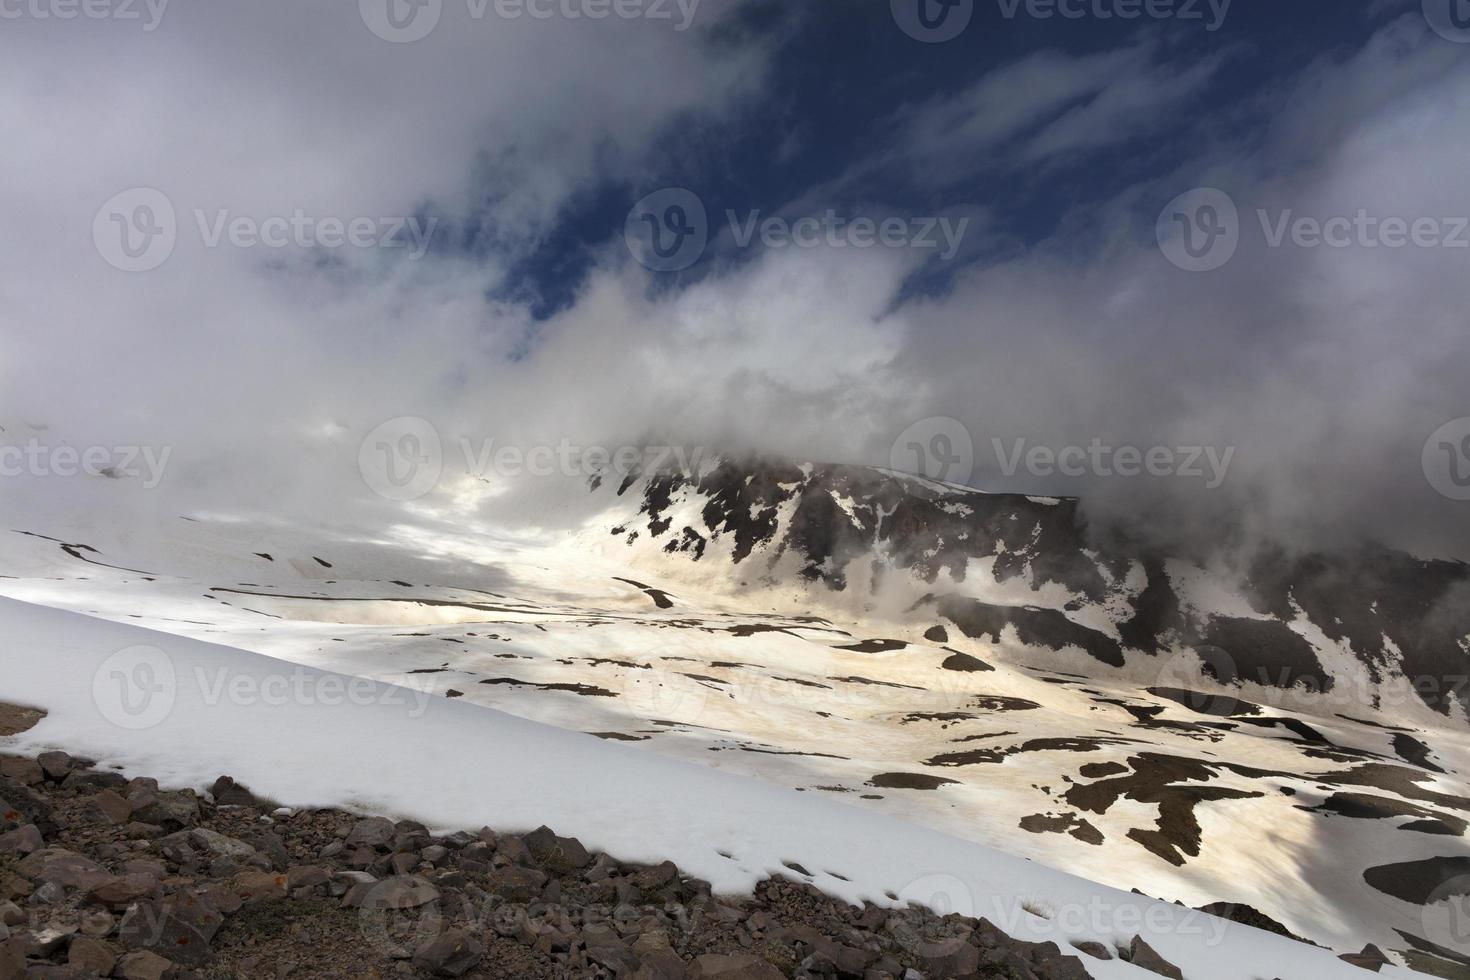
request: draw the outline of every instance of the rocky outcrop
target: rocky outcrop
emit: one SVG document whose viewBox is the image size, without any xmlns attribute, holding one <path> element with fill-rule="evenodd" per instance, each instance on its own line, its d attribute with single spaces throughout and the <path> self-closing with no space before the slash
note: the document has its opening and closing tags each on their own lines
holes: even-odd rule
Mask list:
<svg viewBox="0 0 1470 980">
<path fill-rule="evenodd" d="M 1086 980 L 1081 956 L 1065 954 L 1054 945 L 1017 942 L 987 922 L 918 910 L 850 906 L 803 883 L 771 878 L 745 898 L 721 898 L 668 862 L 650 866 L 622 862 L 544 827 L 522 834 L 485 829 L 440 835 L 413 821 L 324 810 L 276 810 L 224 776 L 207 792 L 160 788 L 156 781 L 95 770 L 88 761 L 50 752 L 43 761 L 0 756 L 27 779 L 0 788 L 25 807 L 7 806 L 0 844 L 0 977 L 113 978 L 120 980 L 181 980 L 208 977 L 447 977 L 663 980 L 780 980 L 786 978 Z"/>
</svg>

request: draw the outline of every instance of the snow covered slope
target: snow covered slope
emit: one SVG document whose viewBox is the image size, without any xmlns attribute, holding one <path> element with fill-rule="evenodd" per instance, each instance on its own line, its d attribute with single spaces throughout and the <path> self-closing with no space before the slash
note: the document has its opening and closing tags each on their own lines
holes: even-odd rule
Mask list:
<svg viewBox="0 0 1470 980">
<path fill-rule="evenodd" d="M 387 683 L 617 742 L 632 750 L 756 779 L 804 798 L 823 797 L 1111 885 L 1197 906 L 1229 904 L 1338 951 L 1439 946 L 1470 956 L 1470 941 L 1453 924 L 1469 878 L 1470 740 L 1455 703 L 1407 688 L 1406 655 L 1373 673 L 1320 616 L 1279 620 L 1221 574 L 1164 561 L 1165 595 L 1142 559 L 1105 558 L 1083 545 L 1068 502 L 984 495 L 871 470 L 845 475 L 798 467 L 764 486 L 760 475 L 657 491 L 654 481 L 577 486 L 534 515 L 432 500 L 368 522 L 344 507 L 342 524 L 297 524 L 272 514 L 192 511 L 149 517 L 120 509 L 128 485 L 101 479 L 11 508 L 0 536 L 0 594 Z M 1189 633 L 1225 619 L 1248 654 L 1251 627 L 1298 637 L 1336 682 L 1331 690 L 1283 687 L 1237 669 L 1240 651 L 1198 644 Z M 1126 641 L 1141 610 L 1171 606 L 1188 629 L 1155 631 L 1152 651 Z M 1090 634 L 1111 639 L 1119 657 L 1099 658 Z M 976 603 L 1006 612 L 976 629 Z M 1453 583 L 1456 567 L 1440 563 L 1425 574 Z"/>
<path fill-rule="evenodd" d="M 0 741 L 0 746 L 32 752 L 56 746 L 112 764 L 126 773 L 146 770 L 181 785 L 202 787 L 226 770 L 288 806 L 351 805 L 447 827 L 488 823 L 512 829 L 548 824 L 629 860 L 670 859 L 723 890 L 737 890 L 800 863 L 823 888 L 852 900 L 917 901 L 988 917 L 1007 932 L 1024 939 L 1126 941 L 1137 932 L 1194 980 L 1238 980 L 1348 976 L 1357 972 L 1324 951 L 1198 913 L 1104 887 L 966 842 L 850 807 L 523 720 L 470 704 L 292 665 L 250 653 L 9 600 L 0 600 L 0 668 L 7 698 L 45 707 L 50 715 L 31 732 Z M 1152 975 L 1117 960 L 1087 963 L 1098 980 L 1132 980 Z M 1411 976 L 1391 967 L 1381 976 Z"/>
</svg>

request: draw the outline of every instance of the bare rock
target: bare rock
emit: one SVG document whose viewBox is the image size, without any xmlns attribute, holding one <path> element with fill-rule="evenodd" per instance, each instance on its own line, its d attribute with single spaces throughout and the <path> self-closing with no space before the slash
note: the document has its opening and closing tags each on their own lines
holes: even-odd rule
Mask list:
<svg viewBox="0 0 1470 980">
<path fill-rule="evenodd" d="M 87 975 L 105 977 L 112 973 L 118 959 L 117 953 L 109 944 L 98 939 L 81 936 L 73 939 L 68 949 L 67 965 L 78 969 Z"/>
<path fill-rule="evenodd" d="M 439 890 L 421 878 L 414 876 L 396 876 L 369 883 L 364 882 L 354 885 L 342 899 L 342 906 L 375 909 L 394 909 L 399 910 L 417 908 L 438 900 L 440 896 Z"/>
<path fill-rule="evenodd" d="M 781 971 L 766 961 L 753 954 L 706 954 L 695 959 L 686 973 L 688 980 L 784 980 Z"/>
<path fill-rule="evenodd" d="M 122 955 L 112 975 L 119 980 L 164 980 L 173 968 L 173 962 L 149 951 L 133 951 Z"/>
<path fill-rule="evenodd" d="M 413 966 L 439 976 L 458 977 L 466 973 L 480 961 L 483 955 L 481 942 L 466 932 L 455 929 L 445 932 L 432 941 L 418 949 L 411 958 Z"/>
<path fill-rule="evenodd" d="M 211 789 L 211 793 L 217 805 L 224 806 L 232 806 L 255 807 L 259 804 L 254 794 L 246 787 L 235 782 L 233 778 L 227 775 L 222 775 L 216 780 Z"/>
<path fill-rule="evenodd" d="M 489 892 L 511 902 L 523 903 L 533 901 L 547 881 L 546 874 L 537 869 L 512 866 L 494 870 L 487 877 L 486 887 Z"/>
<path fill-rule="evenodd" d="M 135 901 L 155 895 L 159 887 L 159 880 L 153 875 L 141 871 L 118 876 L 110 877 L 89 889 L 86 896 L 89 901 L 107 908 L 117 910 L 125 909 Z"/>
<path fill-rule="evenodd" d="M 133 819 L 139 822 L 157 825 L 166 828 L 190 827 L 197 822 L 199 811 L 198 801 L 192 792 L 186 790 L 174 792 L 151 792 L 145 789 L 129 795 L 129 800 L 134 806 Z"/>
<path fill-rule="evenodd" d="M 25 856 L 44 848 L 44 840 L 40 831 L 34 824 L 28 824 L 15 830 L 0 835 L 0 854 L 10 853 Z"/>
<path fill-rule="evenodd" d="M 591 855 L 579 841 L 574 838 L 558 836 L 547 827 L 543 826 L 521 838 L 537 864 L 557 873 L 565 873 L 586 867 L 592 860 Z"/>
<path fill-rule="evenodd" d="M 166 951 L 169 957 L 179 963 L 198 965 L 211 957 L 209 945 L 223 923 L 223 917 L 217 909 L 196 892 L 185 891 L 165 899 L 144 901 L 134 904 L 124 917 L 119 927 L 120 938 L 125 945 Z"/>
<path fill-rule="evenodd" d="M 228 888 L 246 905 L 272 898 L 285 898 L 288 892 L 287 876 L 283 874 L 252 869 L 239 872 L 232 878 Z"/>
<path fill-rule="evenodd" d="M 1114 958 L 1108 947 L 1101 943 L 1089 941 L 1079 941 L 1072 944 L 1074 948 L 1083 953 L 1096 959 L 1106 961 Z"/>
<path fill-rule="evenodd" d="M 1130 946 L 1128 961 L 1141 969 L 1177 980 L 1183 980 L 1183 975 L 1179 968 L 1168 962 L 1139 936 L 1135 936 Z"/>
<path fill-rule="evenodd" d="M 381 817 L 374 817 L 358 821 L 349 832 L 345 842 L 346 848 L 367 847 L 379 850 L 388 850 L 397 834 L 397 828 L 392 821 Z"/>
<path fill-rule="evenodd" d="M 41 753 L 37 757 L 37 762 L 46 778 L 58 782 L 65 778 L 74 766 L 74 760 L 68 753 L 61 751 L 50 751 Z"/>
<path fill-rule="evenodd" d="M 112 789 L 103 789 L 93 798 L 88 809 L 89 814 L 110 825 L 125 825 L 131 820 L 133 809 L 131 804 L 121 795 Z"/>
</svg>

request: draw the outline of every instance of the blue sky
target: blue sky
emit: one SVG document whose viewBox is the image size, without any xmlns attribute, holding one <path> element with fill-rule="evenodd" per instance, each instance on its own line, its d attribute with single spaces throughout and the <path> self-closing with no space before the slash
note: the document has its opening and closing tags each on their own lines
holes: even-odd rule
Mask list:
<svg viewBox="0 0 1470 980">
<path fill-rule="evenodd" d="M 921 289 L 941 289 L 961 267 L 1033 245 L 1134 187 L 1144 188 L 1139 227 L 1151 233 L 1153 217 L 1175 191 L 1150 185 L 1195 161 L 1210 142 L 1250 142 L 1270 125 L 1295 77 L 1311 62 L 1348 56 L 1406 9 L 1403 4 L 1294 0 L 1290 4 L 1243 0 L 1213 10 L 1203 1 L 1188 10 L 1200 19 L 1136 20 L 1052 17 L 1006 16 L 1000 0 L 978 3 L 966 28 L 953 40 L 924 44 L 904 34 L 887 4 L 749 4 L 728 29 L 729 37 L 770 40 L 773 52 L 763 97 L 725 120 L 679 119 L 663 128 L 649 146 L 651 166 L 634 178 L 589 186 L 569 201 L 540 244 L 520 260 L 501 294 L 528 299 L 540 318 L 566 307 L 596 261 L 596 249 L 622 230 L 629 203 L 664 186 L 694 189 L 712 213 L 774 213 L 796 201 L 846 214 L 923 215 L 982 212 L 989 216 L 985 241 L 920 278 Z M 953 120 L 979 115 L 993 104 L 978 90 L 990 82 L 992 99 L 1018 115 L 1013 134 L 945 144 L 907 127 L 949 101 Z M 1018 157 L 1028 140 L 1065 117 L 1077 128 L 1032 160 Z M 1025 77 L 1029 65 L 1037 75 L 1068 75 L 1066 90 L 1048 94 L 1007 79 Z M 706 275 L 721 256 L 712 252 L 685 276 Z"/>
</svg>

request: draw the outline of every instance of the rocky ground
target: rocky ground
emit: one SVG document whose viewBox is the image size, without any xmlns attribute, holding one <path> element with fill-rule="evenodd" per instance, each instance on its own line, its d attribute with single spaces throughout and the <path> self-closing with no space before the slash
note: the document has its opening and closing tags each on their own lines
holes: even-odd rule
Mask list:
<svg viewBox="0 0 1470 980">
<path fill-rule="evenodd" d="M 778 878 L 763 882 L 752 897 L 721 897 L 671 864 L 629 865 L 543 828 L 524 835 L 481 830 L 433 836 L 421 824 L 330 810 L 285 810 L 222 776 L 208 792 L 160 787 L 154 779 L 126 777 L 60 751 L 33 757 L 0 754 L 0 977 L 198 978 L 439 976 L 664 980 L 774 980 L 785 977 L 854 977 L 866 980 L 962 978 L 1085 980 L 1084 957 L 1124 956 L 1162 976 L 1181 976 L 1139 940 L 1123 951 L 1092 945 L 1076 951 L 1014 941 L 983 920 L 847 905 L 805 885 Z M 0 736 L 34 725 L 42 713 L 0 706 Z"/>
</svg>

